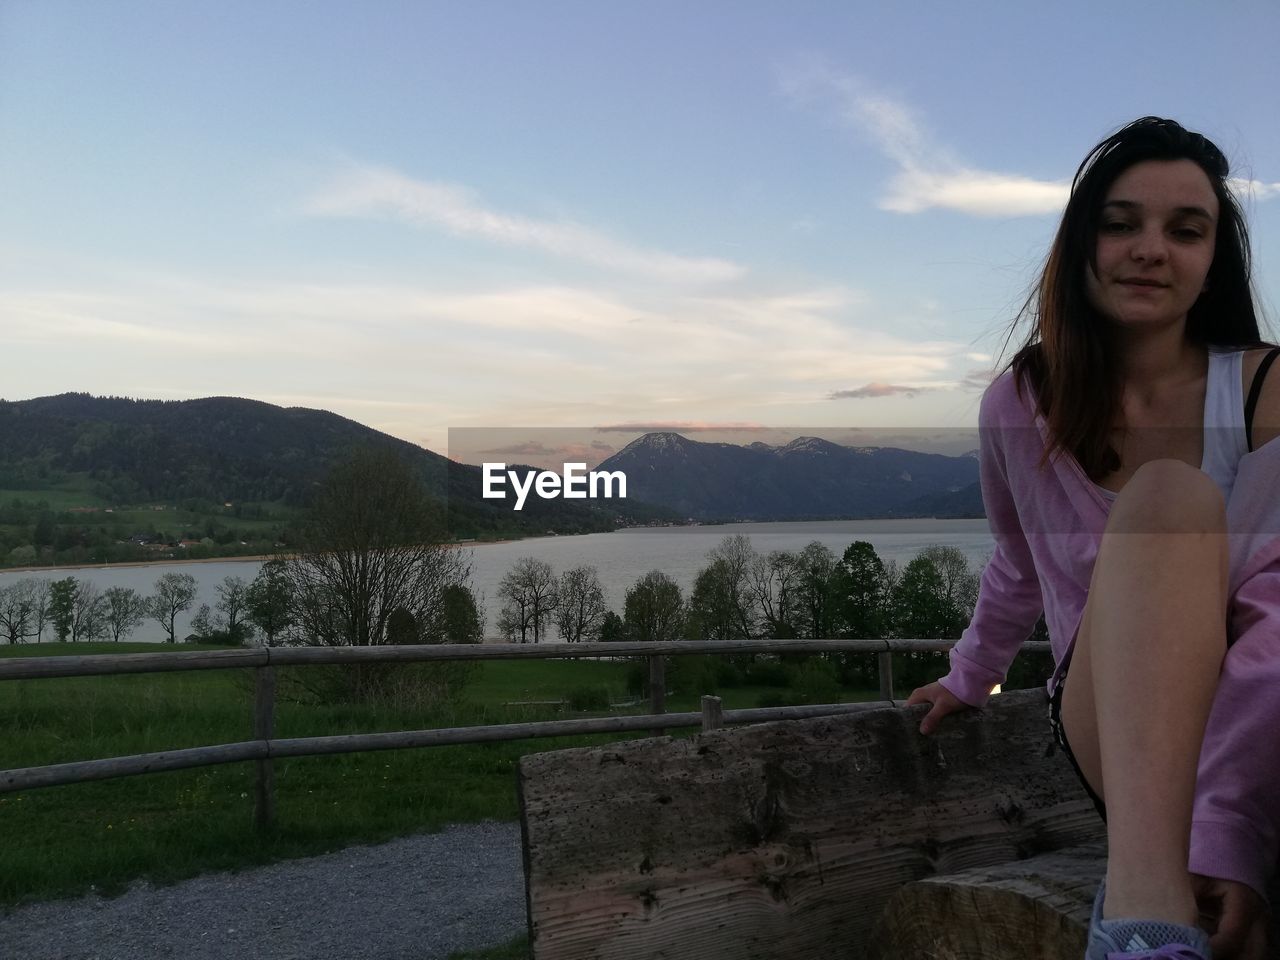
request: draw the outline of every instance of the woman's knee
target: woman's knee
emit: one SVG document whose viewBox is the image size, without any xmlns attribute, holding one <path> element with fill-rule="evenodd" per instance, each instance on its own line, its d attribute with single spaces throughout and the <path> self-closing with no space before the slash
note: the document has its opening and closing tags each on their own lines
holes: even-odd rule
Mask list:
<svg viewBox="0 0 1280 960">
<path fill-rule="evenodd" d="M 1226 524 L 1225 500 L 1216 482 L 1200 470 L 1176 459 L 1162 459 L 1148 462 L 1139 467 L 1121 491 L 1112 507 L 1108 527 L 1115 531 L 1162 533 L 1202 533 L 1225 532 Z"/>
</svg>

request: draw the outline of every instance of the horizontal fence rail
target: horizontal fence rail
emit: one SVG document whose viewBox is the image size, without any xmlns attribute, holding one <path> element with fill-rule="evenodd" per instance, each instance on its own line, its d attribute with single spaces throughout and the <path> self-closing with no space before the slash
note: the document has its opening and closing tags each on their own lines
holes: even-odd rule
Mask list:
<svg viewBox="0 0 1280 960">
<path fill-rule="evenodd" d="M 256 763 L 255 820 L 263 829 L 271 824 L 274 808 L 272 760 L 282 758 L 603 733 L 652 732 L 695 726 L 712 729 L 729 724 L 742 724 L 850 713 L 894 705 L 890 662 L 892 653 L 949 652 L 953 640 L 817 640 L 695 641 L 528 644 L 495 643 L 352 647 L 281 647 L 240 650 L 17 658 L 0 660 L 0 680 L 24 680 L 169 672 L 177 670 L 255 669 L 254 740 L 121 757 L 72 762 L 0 771 L 0 793 L 243 761 Z M 274 738 L 275 668 L 287 666 L 475 660 L 568 659 L 612 659 L 627 657 L 650 658 L 651 712 L 644 715 L 486 725 L 410 731 L 284 739 Z M 841 652 L 878 654 L 882 699 L 870 702 L 723 710 L 717 697 L 702 697 L 702 712 L 668 713 L 664 712 L 663 657 L 702 654 L 794 654 Z M 1047 653 L 1049 642 L 1027 641 L 1022 650 Z"/>
<path fill-rule="evenodd" d="M 542 644 L 493 643 L 349 647 L 277 647 L 240 650 L 15 658 L 0 660 L 0 680 L 50 678 L 177 671 L 377 662 L 411 662 L 473 660 L 562 659 L 745 653 L 814 653 L 847 652 L 878 653 L 948 652 L 956 642 L 952 640 L 895 639 L 889 640 L 850 639 L 624 642 L 589 642 Z M 1026 641 L 1022 650 L 1047 652 L 1051 645 L 1046 641 Z"/>
</svg>

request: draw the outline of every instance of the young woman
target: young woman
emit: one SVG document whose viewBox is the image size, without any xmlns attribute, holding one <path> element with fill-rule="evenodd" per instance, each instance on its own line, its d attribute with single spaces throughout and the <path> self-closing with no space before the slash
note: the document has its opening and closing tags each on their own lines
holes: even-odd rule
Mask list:
<svg viewBox="0 0 1280 960">
<path fill-rule="evenodd" d="M 1217 957 L 1261 957 L 1265 932 L 1263 888 L 1275 862 L 1280 789 L 1273 766 L 1248 752 L 1269 747 L 1238 742 L 1251 728 L 1244 711 L 1272 709 L 1280 726 L 1280 701 L 1252 703 L 1218 684 L 1249 672 L 1225 670 L 1233 595 L 1227 513 L 1241 460 L 1280 434 L 1280 374 L 1265 375 L 1275 352 L 1260 337 L 1251 289 L 1247 229 L 1227 184 L 1228 162 L 1213 143 L 1169 120 L 1147 116 L 1099 143 L 1081 165 L 1038 287 L 1023 312 L 1033 323 L 1025 344 L 984 395 L 980 417 L 982 490 L 997 549 L 985 572 L 973 620 L 953 651 L 949 675 L 913 692 L 907 703 L 930 703 L 920 731 L 928 735 L 947 714 L 984 703 L 1044 610 L 1058 667 L 1049 683 L 1054 731 L 1108 823 L 1109 861 L 1089 932 L 1088 958 L 1209 958 L 1210 937 L 1197 926 L 1200 905 L 1210 907 Z M 1254 504 L 1272 499 L 1253 470 L 1248 491 L 1234 491 Z M 1265 585 L 1280 612 L 1280 579 Z M 1254 799 L 1260 790 L 1275 799 L 1269 812 Z M 1262 634 L 1255 630 L 1248 645 L 1255 657 Z"/>
</svg>

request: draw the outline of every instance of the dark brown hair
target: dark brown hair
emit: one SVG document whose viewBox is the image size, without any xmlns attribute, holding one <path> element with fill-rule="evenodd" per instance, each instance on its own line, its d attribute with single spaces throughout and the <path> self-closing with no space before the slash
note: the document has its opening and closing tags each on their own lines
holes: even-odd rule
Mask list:
<svg viewBox="0 0 1280 960">
<path fill-rule="evenodd" d="M 1094 147 L 1076 171 L 1066 208 L 1037 285 L 1019 313 L 1009 335 L 1025 319 L 1031 326 L 1025 341 L 1008 365 L 1020 394 L 1025 374 L 1048 426 L 1051 439 L 1040 465 L 1056 452 L 1069 450 L 1090 478 L 1097 479 L 1119 468 L 1120 461 L 1108 438 L 1121 402 L 1120 366 L 1110 327 L 1087 298 L 1085 271 L 1095 269 L 1096 242 L 1102 206 L 1111 186 L 1120 174 L 1137 163 L 1152 160 L 1191 160 L 1204 171 L 1220 204 L 1214 255 L 1207 277 L 1207 288 L 1187 313 L 1186 337 L 1194 343 L 1227 347 L 1262 346 L 1251 286 L 1250 244 L 1243 213 L 1227 185 L 1229 163 L 1216 144 L 1170 120 L 1146 116 L 1128 124 Z"/>
</svg>

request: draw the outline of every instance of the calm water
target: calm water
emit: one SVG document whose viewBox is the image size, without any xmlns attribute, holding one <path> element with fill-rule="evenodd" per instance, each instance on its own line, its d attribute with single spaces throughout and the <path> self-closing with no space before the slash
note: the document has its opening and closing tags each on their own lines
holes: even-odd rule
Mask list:
<svg viewBox="0 0 1280 960">
<path fill-rule="evenodd" d="M 658 568 L 676 580 L 687 594 L 710 549 L 732 534 L 748 535 L 757 551 L 798 550 L 816 539 L 838 555 L 855 539 L 870 542 L 883 560 L 896 560 L 903 566 L 923 547 L 934 544 L 956 547 L 966 555 L 975 569 L 980 569 L 994 547 L 985 520 L 928 520 L 755 523 L 692 527 L 640 529 L 567 537 L 549 537 L 463 547 L 473 555 L 473 587 L 486 599 L 488 632 L 492 633 L 498 615 L 497 588 L 502 577 L 522 556 L 546 560 L 557 573 L 581 564 L 596 566 L 610 607 L 620 613 L 625 592 L 642 574 Z M 261 565 L 256 561 L 229 560 L 216 562 L 133 566 L 71 568 L 21 573 L 0 573 L 0 587 L 26 577 L 76 577 L 100 587 L 127 586 L 149 595 L 158 576 L 168 572 L 188 573 L 197 579 L 198 593 L 193 609 L 178 617 L 177 634 L 180 639 L 190 632 L 190 619 L 202 603 L 216 604 L 216 584 L 229 575 L 251 581 Z M 135 641 L 162 641 L 165 634 L 156 622 L 148 620 L 129 637 Z"/>
</svg>

